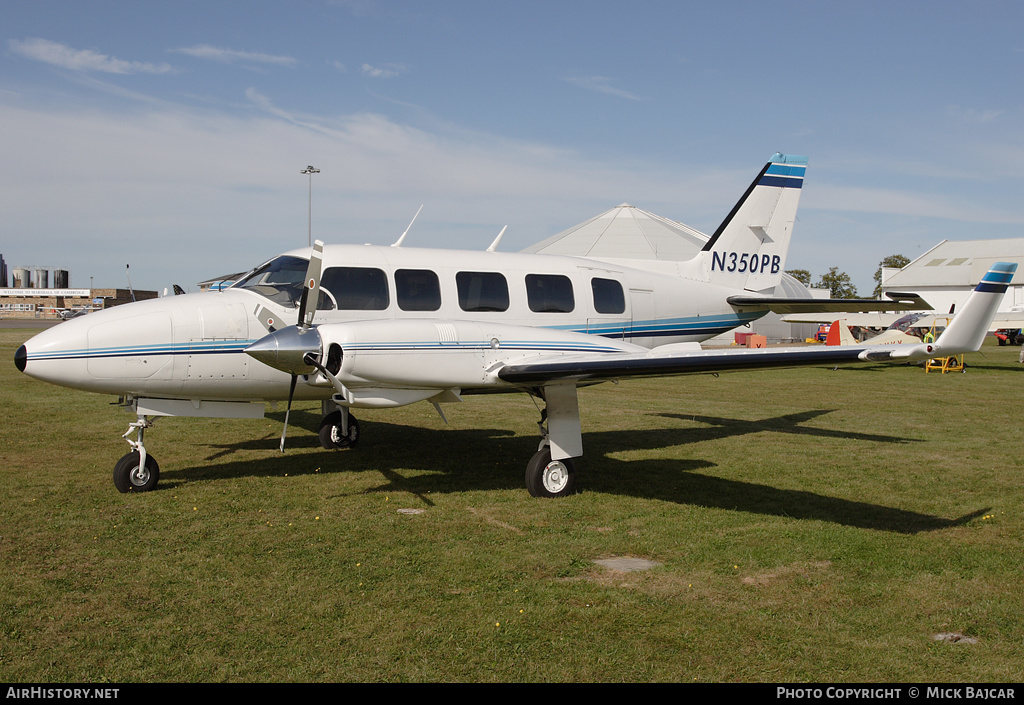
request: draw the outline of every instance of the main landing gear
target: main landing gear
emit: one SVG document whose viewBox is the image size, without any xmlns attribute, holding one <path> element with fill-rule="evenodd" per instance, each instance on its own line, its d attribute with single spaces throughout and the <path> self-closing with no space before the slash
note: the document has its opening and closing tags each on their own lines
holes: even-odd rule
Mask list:
<svg viewBox="0 0 1024 705">
<path fill-rule="evenodd" d="M 348 407 L 339 406 L 337 410 L 324 414 L 319 430 L 320 445 L 327 450 L 350 448 L 355 446 L 359 438 L 359 425 L 357 419 L 349 411 Z M 325 412 L 327 406 L 325 402 Z"/>
<path fill-rule="evenodd" d="M 582 455 L 582 439 L 575 383 L 549 384 L 535 393 L 547 403 L 538 423 L 542 439 L 538 450 L 528 463 L 526 470 L 526 487 L 532 497 L 563 497 L 575 492 L 575 459 Z"/>
<path fill-rule="evenodd" d="M 527 466 L 526 473 L 526 486 L 531 496 L 538 497 L 560 497 L 572 494 L 575 488 L 575 468 L 572 457 L 559 460 L 552 460 L 550 447 L 542 447 L 531 459 Z"/>
</svg>

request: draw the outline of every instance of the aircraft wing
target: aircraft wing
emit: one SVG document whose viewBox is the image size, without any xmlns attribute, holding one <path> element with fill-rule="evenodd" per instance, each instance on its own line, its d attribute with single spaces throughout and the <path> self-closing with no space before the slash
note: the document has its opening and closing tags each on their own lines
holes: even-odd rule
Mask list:
<svg viewBox="0 0 1024 705">
<path fill-rule="evenodd" d="M 996 314 L 990 327 L 993 329 L 1003 329 L 1024 328 L 1024 312 L 1018 311 L 1002 312 Z"/>
<path fill-rule="evenodd" d="M 989 326 L 989 330 L 1024 328 L 1024 312 L 1011 312 L 997 312 Z M 941 326 L 949 325 L 955 314 L 941 313 L 922 317 L 914 322 L 913 327 L 918 328 L 929 328 L 936 325 Z"/>
<path fill-rule="evenodd" d="M 888 313 L 876 312 L 846 313 L 838 314 L 834 312 L 822 312 L 817 313 L 789 314 L 781 316 L 783 321 L 789 323 L 831 323 L 837 320 L 845 321 L 846 325 L 853 326 L 875 328 L 887 328 L 905 314 L 901 313 Z"/>
<path fill-rule="evenodd" d="M 613 378 L 695 373 L 710 373 L 748 369 L 857 362 L 912 362 L 937 357 L 950 356 L 980 349 L 999 303 L 1016 268 L 1013 263 L 996 263 L 984 277 L 958 314 L 936 341 L 930 343 L 878 345 L 867 344 L 802 348 L 769 348 L 734 350 L 702 350 L 691 344 L 667 345 L 645 353 L 633 351 L 609 352 L 598 351 L 562 357 L 547 354 L 521 359 L 498 370 L 496 375 L 507 383 L 532 385 Z"/>
<path fill-rule="evenodd" d="M 827 348 L 815 347 L 701 350 L 694 347 L 669 345 L 672 350 L 656 348 L 647 353 L 602 353 L 568 356 L 546 355 L 508 365 L 498 370 L 498 377 L 508 383 L 530 385 L 561 381 L 581 381 L 617 378 L 725 372 L 740 370 L 857 362 L 868 359 L 861 354 L 870 350 L 871 346 L 865 345 Z"/>
<path fill-rule="evenodd" d="M 727 302 L 734 306 L 744 307 L 767 308 L 775 313 L 786 314 L 796 314 L 826 312 L 836 312 L 853 313 L 875 311 L 926 311 L 933 308 L 917 294 L 886 292 L 891 301 L 875 299 L 831 299 L 736 296 L 728 297 Z"/>
</svg>

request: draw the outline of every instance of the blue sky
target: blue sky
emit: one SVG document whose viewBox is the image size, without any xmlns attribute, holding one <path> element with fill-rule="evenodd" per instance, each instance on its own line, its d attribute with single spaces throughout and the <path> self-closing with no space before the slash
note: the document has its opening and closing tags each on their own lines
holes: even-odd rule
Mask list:
<svg viewBox="0 0 1024 705">
<path fill-rule="evenodd" d="M 624 202 L 711 232 L 773 152 L 807 155 L 810 161 L 788 265 L 821 274 L 833 265 L 850 274 L 861 294 L 870 294 L 878 261 L 893 253 L 914 258 L 942 240 L 1020 237 L 1024 220 L 1024 92 L 1024 5 L 1014 2 L 551 2 L 312 0 L 285 2 L 13 2 L 0 4 L 0 161 L 0 250 L 9 264 L 70 268 L 73 286 L 122 286 L 128 263 L 135 287 L 159 289 L 241 270 L 307 242 L 308 178 L 298 173 L 308 164 L 322 169 L 312 180 L 312 236 L 331 242 L 391 244 L 423 205 L 407 245 L 483 249 L 506 224 L 502 250 L 517 250 Z"/>
</svg>

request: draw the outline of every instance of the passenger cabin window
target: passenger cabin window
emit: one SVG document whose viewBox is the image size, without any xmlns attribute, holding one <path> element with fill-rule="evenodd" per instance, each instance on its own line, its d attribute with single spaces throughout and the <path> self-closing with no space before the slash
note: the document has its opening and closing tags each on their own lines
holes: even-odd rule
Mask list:
<svg viewBox="0 0 1024 705">
<path fill-rule="evenodd" d="M 506 279 L 502 274 L 489 272 L 457 272 L 456 277 L 460 308 L 468 312 L 505 311 L 509 308 L 509 293 Z"/>
<path fill-rule="evenodd" d="M 400 308 L 404 311 L 438 311 L 441 305 L 441 297 L 438 275 L 430 270 L 418 270 L 400 269 L 395 271 L 395 284 L 397 301 Z"/>
<path fill-rule="evenodd" d="M 529 308 L 535 312 L 572 312 L 575 307 L 573 290 L 571 280 L 565 275 L 547 275 L 531 274 L 526 276 L 526 285 Z"/>
<path fill-rule="evenodd" d="M 382 270 L 375 268 L 349 267 L 333 267 L 327 269 L 322 276 L 321 287 L 320 307 L 348 310 L 386 310 L 390 302 L 388 285 L 386 275 Z M 327 293 L 332 301 L 326 304 L 324 298 Z"/>
<path fill-rule="evenodd" d="M 601 278 L 593 278 L 591 282 L 595 309 L 597 313 L 616 314 L 622 314 L 625 310 L 625 301 L 622 286 L 618 281 Z"/>
</svg>

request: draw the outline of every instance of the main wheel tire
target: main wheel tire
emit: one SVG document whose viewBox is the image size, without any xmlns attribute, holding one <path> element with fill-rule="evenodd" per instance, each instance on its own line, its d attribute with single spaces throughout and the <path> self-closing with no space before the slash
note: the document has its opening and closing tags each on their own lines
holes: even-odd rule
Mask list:
<svg viewBox="0 0 1024 705">
<path fill-rule="evenodd" d="M 575 468 L 572 458 L 557 460 L 552 460 L 550 448 L 544 448 L 536 453 L 529 462 L 526 471 L 526 486 L 532 497 L 563 497 L 573 493 L 575 484 Z"/>
<path fill-rule="evenodd" d="M 359 425 L 357 419 L 350 413 L 348 420 L 348 433 L 343 435 L 341 427 L 341 412 L 337 410 L 323 417 L 319 431 L 319 436 L 322 447 L 329 450 L 355 447 L 359 437 Z"/>
<path fill-rule="evenodd" d="M 113 473 L 113 481 L 116 488 L 120 493 L 150 491 L 156 488 L 159 478 L 159 465 L 153 456 L 147 454 L 144 468 L 140 463 L 140 453 L 136 451 L 131 451 L 120 459 L 116 464 Z"/>
</svg>

